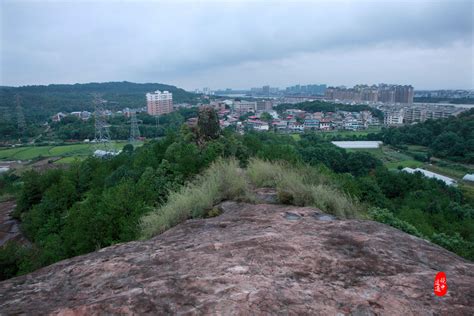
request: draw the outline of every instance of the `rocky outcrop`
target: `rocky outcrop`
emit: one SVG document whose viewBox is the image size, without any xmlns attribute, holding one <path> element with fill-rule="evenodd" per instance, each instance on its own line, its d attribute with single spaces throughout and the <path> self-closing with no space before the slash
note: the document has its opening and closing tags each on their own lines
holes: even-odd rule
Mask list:
<svg viewBox="0 0 474 316">
<path fill-rule="evenodd" d="M 220 206 L 224 213 L 217 217 L 204 220 L 189 220 L 150 240 L 120 244 L 89 254 L 60 262 L 25 276 L 15 278 L 0 283 L 0 314 L 45 314 L 76 315 L 107 314 L 203 314 L 238 315 L 257 314 L 364 315 L 384 314 L 389 315 L 474 315 L 474 265 L 452 253 L 428 242 L 379 223 L 359 220 L 338 220 L 315 209 L 266 204 L 255 205 L 226 202 Z M 449 290 L 445 297 L 436 297 L 433 292 L 433 280 L 438 271 L 445 271 Z"/>
<path fill-rule="evenodd" d="M 0 202 L 0 248 L 9 241 L 15 241 L 21 243 L 27 243 L 27 241 L 21 233 L 19 226 L 19 221 L 11 217 L 16 205 L 14 199 Z"/>
</svg>

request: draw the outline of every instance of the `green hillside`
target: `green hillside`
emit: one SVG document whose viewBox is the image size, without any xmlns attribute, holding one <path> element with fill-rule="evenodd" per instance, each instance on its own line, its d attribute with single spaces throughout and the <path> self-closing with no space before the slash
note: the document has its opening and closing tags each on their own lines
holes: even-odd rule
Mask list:
<svg viewBox="0 0 474 316">
<path fill-rule="evenodd" d="M 15 119 L 15 99 L 15 95 L 19 94 L 21 98 L 21 102 L 27 122 L 34 122 L 45 119 L 54 114 L 61 111 L 66 112 L 84 110 L 93 111 L 92 94 L 97 93 L 101 94 L 102 98 L 108 101 L 107 108 L 114 110 L 122 109 L 126 107 L 136 108 L 145 106 L 145 93 L 157 90 L 166 90 L 173 93 L 174 102 L 178 103 L 185 102 L 193 102 L 197 101 L 197 95 L 171 85 L 156 83 L 134 83 L 125 81 L 123 82 L 90 83 L 84 84 L 53 84 L 45 86 L 41 85 L 16 87 L 0 87 L 0 112 L 3 118 Z"/>
</svg>

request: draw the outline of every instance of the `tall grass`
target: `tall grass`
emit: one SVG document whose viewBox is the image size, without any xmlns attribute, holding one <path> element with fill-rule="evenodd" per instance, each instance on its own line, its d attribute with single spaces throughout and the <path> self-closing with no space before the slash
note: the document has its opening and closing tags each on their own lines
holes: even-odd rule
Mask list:
<svg viewBox="0 0 474 316">
<path fill-rule="evenodd" d="M 216 204 L 224 200 L 241 200 L 249 202 L 253 202 L 252 187 L 271 187 L 276 189 L 278 197 L 280 203 L 301 206 L 314 206 L 325 212 L 342 217 L 356 217 L 359 211 L 357 202 L 333 186 L 333 181 L 320 170 L 304 165 L 294 166 L 281 162 L 270 162 L 252 158 L 246 170 L 240 169 L 236 159 L 216 161 L 201 175 L 177 192 L 171 192 L 166 204 L 146 215 L 141 220 L 141 226 L 142 238 L 149 238 L 162 232 L 190 218 L 197 218 L 206 216 Z"/>
<path fill-rule="evenodd" d="M 311 167 L 304 164 L 293 165 L 286 162 L 271 162 L 259 159 L 251 159 L 247 168 L 247 174 L 252 183 L 258 187 L 274 187 L 284 178 L 290 175 L 294 175 L 300 179 L 305 183 L 316 184 L 329 184 L 334 181 L 327 176 L 325 171 L 321 168 Z"/>
<path fill-rule="evenodd" d="M 247 170 L 247 174 L 252 183 L 258 187 L 273 187 L 277 189 L 278 198 L 281 203 L 299 206 L 314 206 L 328 213 L 342 217 L 355 217 L 358 213 L 358 207 L 356 202 L 351 197 L 332 186 L 331 181 L 325 174 L 320 172 L 316 169 L 305 165 L 295 167 L 288 164 L 279 162 L 275 163 L 256 159 L 250 161 Z"/>
<path fill-rule="evenodd" d="M 220 160 L 212 164 L 203 174 L 199 176 L 191 183 L 176 192 L 171 192 L 167 203 L 161 207 L 144 216 L 141 221 L 142 238 L 148 238 L 161 233 L 170 228 L 191 217 L 196 218 L 205 216 L 207 212 L 211 210 L 214 205 L 224 200 L 230 199 L 237 200 L 247 200 L 251 199 L 248 191 L 248 184 L 245 176 L 234 159 L 224 161 Z"/>
<path fill-rule="evenodd" d="M 257 187 L 276 187 L 277 183 L 279 183 L 285 172 L 284 173 L 285 168 L 283 162 L 274 162 L 272 163 L 258 159 L 251 159 L 247 167 L 246 173 L 252 183 Z"/>
</svg>

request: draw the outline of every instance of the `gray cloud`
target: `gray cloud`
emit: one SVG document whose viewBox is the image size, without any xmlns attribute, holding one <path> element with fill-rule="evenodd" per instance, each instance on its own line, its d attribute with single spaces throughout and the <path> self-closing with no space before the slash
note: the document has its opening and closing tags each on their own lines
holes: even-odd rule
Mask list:
<svg viewBox="0 0 474 316">
<path fill-rule="evenodd" d="M 351 84 L 359 82 L 389 82 L 411 83 L 420 88 L 473 88 L 473 82 L 473 1 L 427 1 L 371 2 L 361 1 L 303 2 L 252 1 L 236 2 L 161 2 L 86 1 L 82 2 L 34 1 L 2 1 L 1 6 L 1 83 L 10 85 L 117 80 L 169 82 L 188 88 L 201 86 L 222 87 L 246 87 L 268 83 L 281 86 L 298 82 L 326 82 L 332 84 Z M 438 70 L 439 76 L 423 78 L 420 74 Z"/>
</svg>

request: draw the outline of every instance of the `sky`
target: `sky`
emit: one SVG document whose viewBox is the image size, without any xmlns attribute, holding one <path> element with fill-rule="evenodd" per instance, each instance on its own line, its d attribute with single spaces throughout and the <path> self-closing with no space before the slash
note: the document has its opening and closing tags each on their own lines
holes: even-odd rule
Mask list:
<svg viewBox="0 0 474 316">
<path fill-rule="evenodd" d="M 172 84 L 189 90 L 206 87 L 213 89 L 229 88 L 240 89 L 268 85 L 281 88 L 296 84 L 320 83 L 351 86 L 362 83 L 373 84 L 382 83 L 411 84 L 417 89 L 474 89 L 474 56 L 473 41 L 474 1 L 449 0 L 423 1 L 156 1 L 52 1 L 0 0 L 0 85 L 15 86 L 60 83 L 78 83 L 115 81 L 154 82 Z"/>
</svg>

